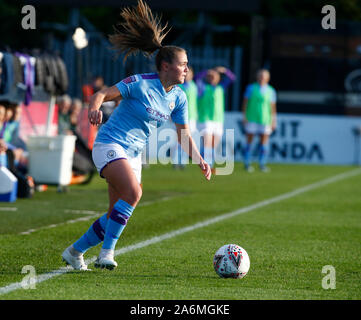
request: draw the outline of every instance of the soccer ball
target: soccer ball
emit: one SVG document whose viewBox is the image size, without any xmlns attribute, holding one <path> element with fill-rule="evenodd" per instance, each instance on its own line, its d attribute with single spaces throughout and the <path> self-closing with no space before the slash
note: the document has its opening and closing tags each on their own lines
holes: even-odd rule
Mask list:
<svg viewBox="0 0 361 320">
<path fill-rule="evenodd" d="M 225 278 L 243 278 L 247 273 L 250 267 L 250 260 L 248 255 L 246 251 L 241 247 L 235 244 L 227 244 L 218 249 L 214 256 L 213 262 L 214 268 L 216 272 L 220 277 Z"/>
</svg>

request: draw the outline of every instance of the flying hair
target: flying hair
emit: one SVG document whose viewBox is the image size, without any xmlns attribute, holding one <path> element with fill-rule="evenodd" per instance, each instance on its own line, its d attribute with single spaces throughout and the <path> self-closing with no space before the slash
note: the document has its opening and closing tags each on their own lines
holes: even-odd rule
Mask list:
<svg viewBox="0 0 361 320">
<path fill-rule="evenodd" d="M 132 8 L 123 8 L 120 14 L 123 20 L 123 21 L 114 26 L 114 34 L 109 35 L 109 39 L 115 51 L 119 54 L 124 54 L 124 63 L 129 56 L 142 52 L 145 56 L 149 57 L 157 50 L 162 48 L 162 42 L 164 38 L 170 30 L 165 31 L 168 25 L 166 22 L 165 27 L 161 26 L 160 19 L 157 15 L 153 15 L 148 5 L 142 0 L 138 0 L 137 6 Z"/>
</svg>

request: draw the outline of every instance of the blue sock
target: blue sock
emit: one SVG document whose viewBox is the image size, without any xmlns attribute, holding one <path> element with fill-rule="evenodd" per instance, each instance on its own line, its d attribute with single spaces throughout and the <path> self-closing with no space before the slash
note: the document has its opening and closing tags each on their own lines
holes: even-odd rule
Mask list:
<svg viewBox="0 0 361 320">
<path fill-rule="evenodd" d="M 267 159 L 267 146 L 265 145 L 260 145 L 259 154 L 259 164 L 261 168 L 265 167 Z"/>
<path fill-rule="evenodd" d="M 246 144 L 246 145 L 243 151 L 244 161 L 245 167 L 248 167 L 250 164 L 251 154 L 250 150 L 251 152 L 251 146 L 250 144 Z"/>
<path fill-rule="evenodd" d="M 119 199 L 114 206 L 107 223 L 105 235 L 103 244 L 102 249 L 110 249 L 114 250 L 116 244 L 120 236 L 126 225 L 128 220 L 132 214 L 134 207 L 130 205 L 126 202 L 120 199 Z"/>
<path fill-rule="evenodd" d="M 97 245 L 104 240 L 104 236 L 107 223 L 107 214 L 106 212 L 103 216 L 96 220 L 83 236 L 73 244 L 73 246 L 76 250 L 81 252 L 84 253 L 90 248 Z"/>
</svg>

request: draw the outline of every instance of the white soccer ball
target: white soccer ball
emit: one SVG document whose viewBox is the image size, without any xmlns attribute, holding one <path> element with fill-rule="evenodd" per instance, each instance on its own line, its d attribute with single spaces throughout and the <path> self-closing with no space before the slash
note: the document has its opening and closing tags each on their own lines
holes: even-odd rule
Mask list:
<svg viewBox="0 0 361 320">
<path fill-rule="evenodd" d="M 213 262 L 214 268 L 216 272 L 220 277 L 227 278 L 242 278 L 246 275 L 249 270 L 250 266 L 250 260 L 246 250 L 239 246 L 235 244 L 227 244 L 218 249 L 214 256 Z"/>
</svg>

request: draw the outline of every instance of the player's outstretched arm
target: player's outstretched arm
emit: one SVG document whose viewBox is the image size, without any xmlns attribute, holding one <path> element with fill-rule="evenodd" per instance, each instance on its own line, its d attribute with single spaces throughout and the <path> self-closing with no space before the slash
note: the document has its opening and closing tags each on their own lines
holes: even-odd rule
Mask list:
<svg viewBox="0 0 361 320">
<path fill-rule="evenodd" d="M 114 86 L 100 90 L 93 95 L 91 96 L 89 106 L 88 112 L 88 116 L 89 122 L 93 125 L 98 125 L 102 123 L 102 111 L 99 110 L 103 102 L 114 100 L 118 100 L 122 99 L 122 97 L 117 87 Z"/>
<path fill-rule="evenodd" d="M 178 140 L 182 147 L 192 159 L 193 162 L 199 164 L 200 169 L 201 169 L 203 174 L 207 180 L 210 180 L 211 176 L 211 169 L 208 163 L 206 163 L 200 154 L 197 147 L 190 134 L 189 128 L 188 124 L 180 125 L 182 124 L 174 124 L 176 125 Z"/>
</svg>

